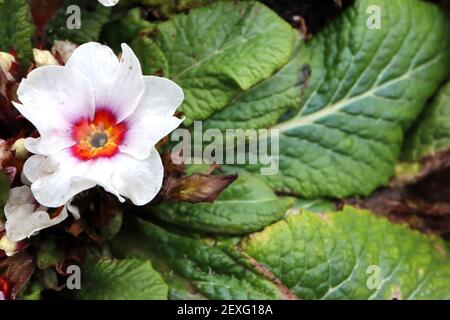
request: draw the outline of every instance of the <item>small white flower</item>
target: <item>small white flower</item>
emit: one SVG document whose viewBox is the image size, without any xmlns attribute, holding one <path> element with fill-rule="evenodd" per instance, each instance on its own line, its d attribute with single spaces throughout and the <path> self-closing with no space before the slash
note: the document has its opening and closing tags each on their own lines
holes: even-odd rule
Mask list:
<svg viewBox="0 0 450 320">
<path fill-rule="evenodd" d="M 103 5 L 108 7 L 112 6 L 115 6 L 119 1 L 120 0 L 97 0 Z"/>
<path fill-rule="evenodd" d="M 59 223 L 68 217 L 68 212 L 65 208 L 55 217 L 51 219 L 46 208 L 37 204 L 33 196 L 29 186 L 23 186 L 21 187 L 17 187 L 10 190 L 8 201 L 4 207 L 4 211 L 6 219 L 5 227 L 7 240 L 13 242 L 17 242 L 30 237 L 39 231 Z"/>
<path fill-rule="evenodd" d="M 133 51 L 125 44 L 121 45 L 123 53 L 120 61 L 110 48 L 97 43 L 87 43 L 77 48 L 65 66 L 47 66 L 35 69 L 21 83 L 18 89 L 18 97 L 22 104 L 14 104 L 21 114 L 34 124 L 40 133 L 40 138 L 26 138 L 25 145 L 29 151 L 36 154 L 25 162 L 23 174 L 32 183 L 31 188 L 36 200 L 47 207 L 60 207 L 78 193 L 98 185 L 117 196 L 121 202 L 125 196 L 137 205 L 143 205 L 151 201 L 156 195 L 161 187 L 163 178 L 163 168 L 160 157 L 154 146 L 161 139 L 179 126 L 182 120 L 173 116 L 178 106 L 182 103 L 184 96 L 180 87 L 170 80 L 153 76 L 143 76 L 139 62 Z"/>
</svg>

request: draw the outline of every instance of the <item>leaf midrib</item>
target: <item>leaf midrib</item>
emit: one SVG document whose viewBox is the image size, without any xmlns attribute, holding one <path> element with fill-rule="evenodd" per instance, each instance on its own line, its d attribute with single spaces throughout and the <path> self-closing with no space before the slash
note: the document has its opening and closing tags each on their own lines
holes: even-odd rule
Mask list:
<svg viewBox="0 0 450 320">
<path fill-rule="evenodd" d="M 426 62 L 415 68 L 411 68 L 401 76 L 388 81 L 379 86 L 374 86 L 363 94 L 349 98 L 341 100 L 333 105 L 329 105 L 314 113 L 302 116 L 301 117 L 297 116 L 292 119 L 282 123 L 278 124 L 273 127 L 274 129 L 278 129 L 280 133 L 285 132 L 300 126 L 305 125 L 311 124 L 318 120 L 318 119 L 326 117 L 335 113 L 347 106 L 368 97 L 372 96 L 382 98 L 384 97 L 376 95 L 377 91 L 384 89 L 397 82 L 410 78 L 411 74 L 412 74 L 425 67 L 429 64 L 434 62 L 435 60 L 440 59 L 440 55 L 436 55 L 436 56 Z"/>
</svg>

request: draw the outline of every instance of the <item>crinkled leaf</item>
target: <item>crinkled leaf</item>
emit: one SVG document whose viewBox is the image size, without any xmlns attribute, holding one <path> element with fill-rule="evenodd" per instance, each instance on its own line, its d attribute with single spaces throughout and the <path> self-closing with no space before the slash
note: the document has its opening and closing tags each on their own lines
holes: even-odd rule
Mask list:
<svg viewBox="0 0 450 320">
<path fill-rule="evenodd" d="M 445 85 L 444 85 L 432 102 L 425 108 L 418 120 L 417 124 L 410 133 L 404 151 L 404 159 L 415 161 L 419 160 L 426 156 L 430 156 L 438 152 L 450 149 L 450 81 Z"/>
<path fill-rule="evenodd" d="M 81 266 L 81 290 L 71 290 L 70 292 L 76 299 L 99 300 L 147 300 L 154 299 L 158 300 L 167 299 L 168 290 L 166 285 L 159 274 L 152 268 L 151 264 L 148 260 L 130 259 L 121 260 L 106 258 L 101 258 L 97 260 L 89 259 Z"/>
<path fill-rule="evenodd" d="M 393 224 L 366 211 L 345 207 L 343 211 L 320 214 L 305 212 L 294 215 L 244 239 L 241 244 L 242 250 L 265 266 L 299 297 L 307 299 L 450 299 L 450 264 L 448 246 L 438 238 L 426 236 L 401 225 Z M 373 280 L 379 275 L 379 282 Z"/>
<path fill-rule="evenodd" d="M 126 233 L 122 232 L 112 245 L 117 254 L 148 256 L 169 284 L 171 298 L 248 299 L 298 298 L 307 299 L 446 299 L 450 297 L 448 291 L 450 275 L 449 247 L 437 237 L 423 235 L 402 225 L 396 225 L 367 211 L 346 207 L 341 212 L 314 213 L 305 211 L 290 214 L 287 218 L 241 240 L 234 238 L 221 240 L 206 238 L 165 230 L 153 224 L 137 218 L 130 218 Z"/>
<path fill-rule="evenodd" d="M 272 283 L 256 271 L 249 269 L 249 263 L 241 258 L 237 251 L 230 249 L 228 245 L 219 245 L 214 241 L 168 231 L 149 222 L 133 217 L 129 217 L 127 225 L 119 237 L 114 240 L 113 247 L 116 254 L 127 256 L 145 256 L 150 258 L 156 269 L 160 272 L 170 287 L 170 298 L 188 299 L 205 297 L 212 299 L 281 299 L 288 295 L 282 285 Z"/>
<path fill-rule="evenodd" d="M 200 231 L 227 234 L 238 234 L 256 231 L 282 218 L 289 207 L 293 205 L 295 199 L 286 197 L 277 197 L 270 188 L 263 181 L 249 174 L 241 174 L 238 179 L 223 191 L 213 203 L 199 203 L 195 204 L 183 202 L 164 202 L 156 206 L 149 207 L 150 212 L 160 219 L 167 222 L 190 229 Z"/>
<path fill-rule="evenodd" d="M 310 74 L 310 69 L 304 60 L 303 47 L 303 43 L 300 39 L 300 36 L 296 34 L 297 43 L 295 48 L 289 61 L 271 76 L 249 89 L 239 94 L 230 101 L 224 109 L 217 112 L 204 121 L 204 129 L 216 128 L 222 130 L 237 128 L 246 129 L 253 129 L 266 128 L 276 124 L 278 120 L 283 114 L 291 109 L 297 109 L 300 107 L 301 95 L 304 90 L 304 85 L 308 81 Z"/>
<path fill-rule="evenodd" d="M 449 27 L 447 19 L 438 6 L 431 3 L 413 0 L 362 0 L 356 2 L 308 44 L 311 63 L 312 76 L 300 111 L 292 118 L 275 126 L 279 131 L 280 144 L 279 163 L 280 171 L 275 175 L 263 176 L 278 191 L 295 193 L 306 197 L 367 195 L 377 187 L 388 182 L 400 151 L 404 131 L 417 115 L 425 102 L 433 93 L 441 81 L 448 75 L 450 62 L 450 35 L 447 31 Z M 366 11 L 369 5 L 378 5 L 381 11 L 381 29 L 368 29 L 367 24 L 368 15 Z M 250 171 L 259 171 L 259 166 L 247 166 Z"/>
<path fill-rule="evenodd" d="M 255 2 L 243 2 L 221 1 L 205 7 L 192 10 L 187 15 L 181 14 L 166 22 L 156 25 L 155 32 L 151 33 L 152 38 L 167 58 L 170 78 L 176 82 L 184 89 L 185 99 L 181 109 L 186 115 L 185 124 L 189 125 L 194 120 L 206 119 L 215 112 L 224 108 L 236 94 L 251 87 L 257 83 L 267 78 L 275 71 L 288 61 L 292 51 L 294 42 L 293 33 L 290 26 L 273 12 L 262 4 Z"/>
<path fill-rule="evenodd" d="M 31 16 L 30 8 L 27 0 L 0 0 L 0 51 L 6 51 L 15 50 L 17 53 L 22 66 L 22 67 L 26 68 L 31 60 L 32 56 L 32 40 L 35 29 Z"/>
<path fill-rule="evenodd" d="M 391 186 L 401 186 L 411 184 L 421 180 L 433 173 L 446 168 L 450 167 L 450 82 L 447 82 L 429 104 L 425 108 L 408 134 L 403 149 L 401 160 L 396 167 L 396 176 L 391 182 Z"/>
<path fill-rule="evenodd" d="M 140 60 L 143 74 L 147 75 L 151 75 L 168 76 L 168 64 L 167 60 L 165 56 L 161 50 L 149 37 L 144 36 L 140 36 L 134 40 L 131 45 L 133 50 L 139 59 Z"/>
</svg>

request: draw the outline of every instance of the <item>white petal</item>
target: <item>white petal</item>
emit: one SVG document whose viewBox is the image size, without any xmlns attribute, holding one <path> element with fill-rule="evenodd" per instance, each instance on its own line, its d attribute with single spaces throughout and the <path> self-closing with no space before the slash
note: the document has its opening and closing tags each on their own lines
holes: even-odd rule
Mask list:
<svg viewBox="0 0 450 320">
<path fill-rule="evenodd" d="M 64 207 L 63 210 L 68 213 L 71 213 L 73 217 L 77 220 L 81 218 L 80 212 L 79 208 L 74 205 L 73 206 L 70 199 Z"/>
<path fill-rule="evenodd" d="M 82 162 L 71 155 L 69 150 L 63 150 L 51 156 L 46 156 L 36 155 L 29 158 L 25 163 L 23 171 L 26 178 L 32 182 L 31 189 L 35 198 L 39 203 L 48 207 L 58 207 L 63 205 L 80 192 L 94 187 L 97 184 L 91 180 L 84 178 L 89 176 L 89 161 Z"/>
<path fill-rule="evenodd" d="M 67 212 L 62 211 L 55 218 L 51 219 L 48 213 L 44 211 L 34 211 L 34 205 L 25 204 L 24 205 L 14 206 L 10 212 L 5 225 L 6 233 L 7 238 L 11 241 L 20 241 L 30 237 L 39 231 L 52 226 L 58 224 L 67 218 Z"/>
<path fill-rule="evenodd" d="M 144 92 L 144 82 L 139 61 L 128 45 L 122 43 L 122 56 L 120 62 L 109 47 L 96 43 L 88 43 L 82 45 L 76 49 L 69 60 L 66 65 L 78 69 L 88 78 L 95 90 L 95 101 L 97 109 L 104 108 L 109 109 L 116 117 L 118 123 L 134 112 Z"/>
<path fill-rule="evenodd" d="M 22 81 L 18 89 L 18 98 L 22 104 L 16 104 L 16 106 L 22 114 L 36 126 L 39 131 L 46 131 L 48 127 L 66 130 L 68 124 L 70 125 L 81 118 L 87 118 L 92 119 L 95 111 L 93 89 L 86 77 L 78 71 L 74 69 L 61 66 L 48 66 L 35 69 L 28 74 L 27 78 Z"/>
<path fill-rule="evenodd" d="M 94 42 L 90 42 L 81 45 L 75 49 L 66 64 L 68 66 L 78 70 L 87 77 L 97 93 L 106 91 L 110 82 L 113 78 L 119 64 L 119 60 L 113 51 L 107 46 Z"/>
<path fill-rule="evenodd" d="M 183 119 L 179 119 L 173 116 L 176 110 L 181 104 L 184 98 L 183 90 L 171 80 L 164 78 L 152 76 L 144 77 L 146 87 L 145 92 L 135 112 L 124 121 L 127 123 L 128 130 L 124 140 L 120 147 L 121 151 L 129 154 L 138 159 L 142 160 L 148 158 L 153 147 L 156 143 L 175 129 L 182 123 Z"/>
<path fill-rule="evenodd" d="M 14 103 L 15 107 L 37 128 L 41 135 L 40 143 L 43 146 L 35 148 L 45 154 L 50 154 L 75 144 L 71 136 L 72 124 L 78 120 L 85 118 L 92 118 L 94 114 L 95 109 L 93 89 L 89 82 L 81 73 L 74 69 L 60 66 L 47 66 L 33 70 L 21 83 L 18 89 L 18 97 L 22 104 Z"/>
<path fill-rule="evenodd" d="M 114 6 L 120 1 L 118 0 L 99 0 L 99 2 L 103 5 L 108 7 L 113 6 Z"/>
<path fill-rule="evenodd" d="M 168 117 L 155 117 L 150 113 L 141 113 L 139 117 L 130 117 L 127 121 L 127 130 L 124 141 L 120 144 L 119 148 L 121 151 L 131 155 L 137 159 L 142 160 L 148 158 L 156 143 L 175 129 L 181 124 L 183 120 L 172 116 Z"/>
<path fill-rule="evenodd" d="M 108 192 L 112 193 L 118 197 L 120 201 L 124 201 L 123 197 L 129 198 L 135 205 L 143 205 L 151 201 L 158 193 L 162 185 L 164 171 L 160 157 L 157 151 L 153 149 L 148 159 L 138 160 L 124 153 L 120 153 L 111 158 L 100 158 L 88 161 L 80 161 L 71 155 L 70 151 L 64 150 L 54 155 L 48 157 L 39 155 L 32 156 L 25 163 L 23 173 L 32 183 L 31 189 L 36 200 L 47 207 L 58 207 L 65 204 L 78 193 L 91 188 L 98 184 Z"/>
<path fill-rule="evenodd" d="M 25 204 L 34 204 L 34 199 L 31 190 L 29 186 L 22 186 L 20 187 L 16 187 L 11 189 L 9 192 L 8 200 L 7 205 L 9 206 L 13 206 Z"/>
<path fill-rule="evenodd" d="M 147 111 L 151 112 L 156 116 L 172 116 L 184 100 L 184 93 L 180 86 L 171 80 L 166 78 L 154 76 L 144 76 L 145 88 L 145 93 L 140 101 L 135 113 L 138 113 Z"/>
<path fill-rule="evenodd" d="M 33 197 L 29 186 L 23 186 L 21 187 L 17 187 L 10 190 L 8 201 L 4 207 L 4 211 L 6 219 L 5 229 L 8 240 L 13 241 L 19 241 L 29 237 L 41 230 L 61 222 L 67 217 L 67 213 L 62 212 L 52 220 L 46 211 L 46 208 L 41 206 L 38 209 Z"/>
<path fill-rule="evenodd" d="M 156 149 L 153 148 L 152 152 L 148 158 L 144 160 L 137 160 L 126 154 L 121 153 L 110 159 L 106 158 L 102 159 L 92 166 L 90 178 L 95 179 L 105 190 L 114 194 L 121 200 L 121 196 L 128 198 L 136 205 L 140 206 L 149 203 L 158 193 L 162 185 L 164 170 L 160 157 Z"/>
<path fill-rule="evenodd" d="M 54 130 L 56 131 L 45 131 L 41 137 L 37 138 L 26 138 L 24 144 L 26 149 L 30 152 L 35 154 L 50 155 L 55 153 L 63 149 L 71 147 L 75 144 L 74 140 L 71 134 L 65 132 Z"/>
</svg>

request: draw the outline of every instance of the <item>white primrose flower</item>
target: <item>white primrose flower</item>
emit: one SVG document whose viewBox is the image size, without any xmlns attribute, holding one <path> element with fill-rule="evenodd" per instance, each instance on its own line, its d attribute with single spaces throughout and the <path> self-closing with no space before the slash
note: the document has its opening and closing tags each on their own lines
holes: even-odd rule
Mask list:
<svg viewBox="0 0 450 320">
<path fill-rule="evenodd" d="M 164 78 L 152 76 L 143 76 L 140 64 L 134 53 L 126 44 L 122 45 L 122 55 L 120 61 L 109 47 L 96 43 L 87 43 L 77 48 L 65 66 L 44 66 L 33 70 L 18 88 L 18 98 L 22 104 L 15 103 L 16 108 L 38 129 L 41 138 L 26 138 L 25 147 L 34 154 L 25 162 L 23 174 L 32 184 L 31 189 L 37 201 L 48 207 L 58 207 L 63 205 L 80 192 L 98 185 L 117 196 L 121 202 L 126 200 L 122 197 L 128 198 L 136 205 L 143 205 L 151 201 L 160 190 L 163 178 L 163 168 L 160 156 L 154 146 L 160 140 L 180 125 L 183 120 L 172 116 L 184 98 L 182 89 L 172 81 Z"/>
<path fill-rule="evenodd" d="M 112 6 L 115 6 L 119 1 L 120 0 L 97 0 L 103 5 L 108 7 Z"/>
<path fill-rule="evenodd" d="M 60 223 L 68 217 L 68 211 L 66 205 L 55 218 L 51 218 L 47 212 L 47 208 L 40 205 L 35 201 L 29 186 L 23 186 L 10 189 L 9 197 L 4 209 L 6 220 L 5 227 L 7 240 L 11 243 L 17 242 L 30 237 L 40 231 L 44 229 Z"/>
</svg>

